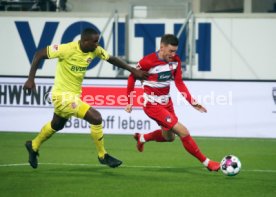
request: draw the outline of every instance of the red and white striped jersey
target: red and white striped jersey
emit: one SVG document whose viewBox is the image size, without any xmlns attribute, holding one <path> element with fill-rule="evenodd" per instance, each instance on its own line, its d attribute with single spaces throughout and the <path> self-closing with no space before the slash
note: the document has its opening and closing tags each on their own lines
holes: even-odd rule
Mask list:
<svg viewBox="0 0 276 197">
<path fill-rule="evenodd" d="M 174 80 L 176 87 L 187 100 L 191 104 L 195 102 L 188 90 L 182 79 L 181 61 L 178 55 L 175 55 L 172 62 L 167 62 L 163 60 L 158 57 L 158 52 L 154 52 L 146 56 L 137 63 L 137 68 L 148 72 L 149 76 L 147 80 L 142 81 L 144 92 L 146 95 L 157 96 L 168 96 L 170 91 L 170 81 Z M 136 79 L 135 79 L 133 74 L 131 74 L 128 79 L 127 93 L 129 102 L 130 102 L 130 97 L 131 93 L 134 89 Z"/>
</svg>

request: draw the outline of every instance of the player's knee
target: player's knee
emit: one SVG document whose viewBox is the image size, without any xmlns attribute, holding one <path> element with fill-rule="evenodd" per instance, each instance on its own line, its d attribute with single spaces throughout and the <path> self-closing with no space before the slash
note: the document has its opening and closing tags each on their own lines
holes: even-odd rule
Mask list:
<svg viewBox="0 0 276 197">
<path fill-rule="evenodd" d="M 91 124 L 98 125 L 102 123 L 102 117 L 100 113 L 99 113 L 95 115 L 94 115 L 91 121 Z"/>
<path fill-rule="evenodd" d="M 101 112 L 99 112 L 96 110 L 91 108 L 86 114 L 84 118 L 87 121 L 91 124 L 96 125 L 98 125 L 102 123 L 102 117 L 100 113 Z"/>
<path fill-rule="evenodd" d="M 64 128 L 65 124 L 62 123 L 62 124 L 58 122 L 52 122 L 51 125 L 52 129 L 54 129 L 56 131 L 62 130 Z"/>
<path fill-rule="evenodd" d="M 173 142 L 175 139 L 175 137 L 168 139 L 168 142 Z"/>
<path fill-rule="evenodd" d="M 171 135 L 169 136 L 168 136 L 166 140 L 169 142 L 173 142 L 175 139 L 175 135 Z"/>
<path fill-rule="evenodd" d="M 175 134 L 172 132 L 170 131 L 166 131 L 168 132 L 163 132 L 163 136 L 166 141 L 169 142 L 173 142 L 175 139 Z"/>
</svg>

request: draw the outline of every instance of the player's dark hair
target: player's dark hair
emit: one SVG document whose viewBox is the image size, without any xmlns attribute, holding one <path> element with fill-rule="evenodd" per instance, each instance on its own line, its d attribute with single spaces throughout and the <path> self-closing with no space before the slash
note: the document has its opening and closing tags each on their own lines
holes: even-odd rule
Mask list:
<svg viewBox="0 0 276 197">
<path fill-rule="evenodd" d="M 81 36 L 82 38 L 88 36 L 92 35 L 96 35 L 99 34 L 95 29 L 91 28 L 87 28 L 83 30 L 81 34 Z"/>
<path fill-rule="evenodd" d="M 178 46 L 178 39 L 175 35 L 171 34 L 166 34 L 164 35 L 163 35 L 161 39 L 161 43 L 165 44 L 166 45 L 171 44 L 169 45 Z"/>
</svg>

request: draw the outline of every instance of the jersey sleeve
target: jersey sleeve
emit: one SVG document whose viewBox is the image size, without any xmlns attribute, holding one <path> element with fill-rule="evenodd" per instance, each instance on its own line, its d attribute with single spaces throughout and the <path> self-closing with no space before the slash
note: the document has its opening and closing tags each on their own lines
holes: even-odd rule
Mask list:
<svg viewBox="0 0 276 197">
<path fill-rule="evenodd" d="M 197 102 L 195 100 L 193 97 L 192 97 L 187 87 L 183 81 L 182 78 L 182 74 L 181 65 L 180 61 L 178 61 L 178 65 L 176 70 L 174 79 L 175 83 L 176 86 L 179 91 L 186 100 L 192 105 Z"/>
<path fill-rule="evenodd" d="M 130 102 L 133 101 L 132 94 L 133 96 L 132 92 L 134 92 L 134 89 L 136 80 L 133 74 L 130 74 L 128 79 L 127 88 L 127 92 L 128 104 L 134 104 L 132 103 Z"/>
<path fill-rule="evenodd" d="M 149 69 L 150 64 L 148 59 L 147 58 L 143 58 L 143 59 L 139 61 L 136 67 L 137 69 L 145 71 L 148 71 Z"/>
<path fill-rule="evenodd" d="M 64 54 L 68 49 L 68 46 L 66 44 L 62 44 L 58 45 L 59 44 L 55 44 L 47 46 L 47 55 L 49 59 L 56 58 L 63 58 Z"/>
<path fill-rule="evenodd" d="M 108 60 L 110 56 L 109 55 L 107 51 L 100 46 L 98 46 L 95 51 L 96 56 L 103 60 Z"/>
</svg>

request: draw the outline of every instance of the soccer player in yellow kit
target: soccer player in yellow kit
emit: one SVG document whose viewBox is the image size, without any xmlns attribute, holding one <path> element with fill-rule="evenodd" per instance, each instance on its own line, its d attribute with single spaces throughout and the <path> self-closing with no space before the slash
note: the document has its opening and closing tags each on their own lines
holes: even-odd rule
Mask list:
<svg viewBox="0 0 276 197">
<path fill-rule="evenodd" d="M 33 168 L 37 168 L 38 164 L 37 158 L 39 149 L 42 143 L 52 136 L 56 132 L 63 129 L 68 119 L 73 116 L 86 120 L 91 124 L 90 128 L 92 137 L 96 146 L 98 153 L 98 159 L 100 163 L 114 168 L 122 164 L 122 161 L 118 160 L 107 153 L 104 146 L 102 123 L 102 118 L 100 113 L 95 109 L 80 99 L 81 89 L 82 82 L 88 66 L 95 57 L 98 57 L 114 65 L 127 70 L 140 79 L 146 79 L 148 75 L 145 71 L 138 70 L 128 65 L 116 57 L 109 55 L 103 48 L 99 46 L 99 36 L 98 32 L 91 28 L 86 28 L 81 34 L 81 38 L 79 41 L 75 41 L 64 44 L 47 46 L 47 47 L 37 52 L 34 56 L 28 78 L 24 85 L 24 90 L 35 90 L 35 82 L 34 80 L 40 60 L 58 58 L 54 84 L 52 91 L 52 100 L 54 107 L 54 114 L 52 120 L 44 125 L 38 135 L 32 140 L 27 141 L 25 145 L 29 154 L 29 163 Z"/>
</svg>

